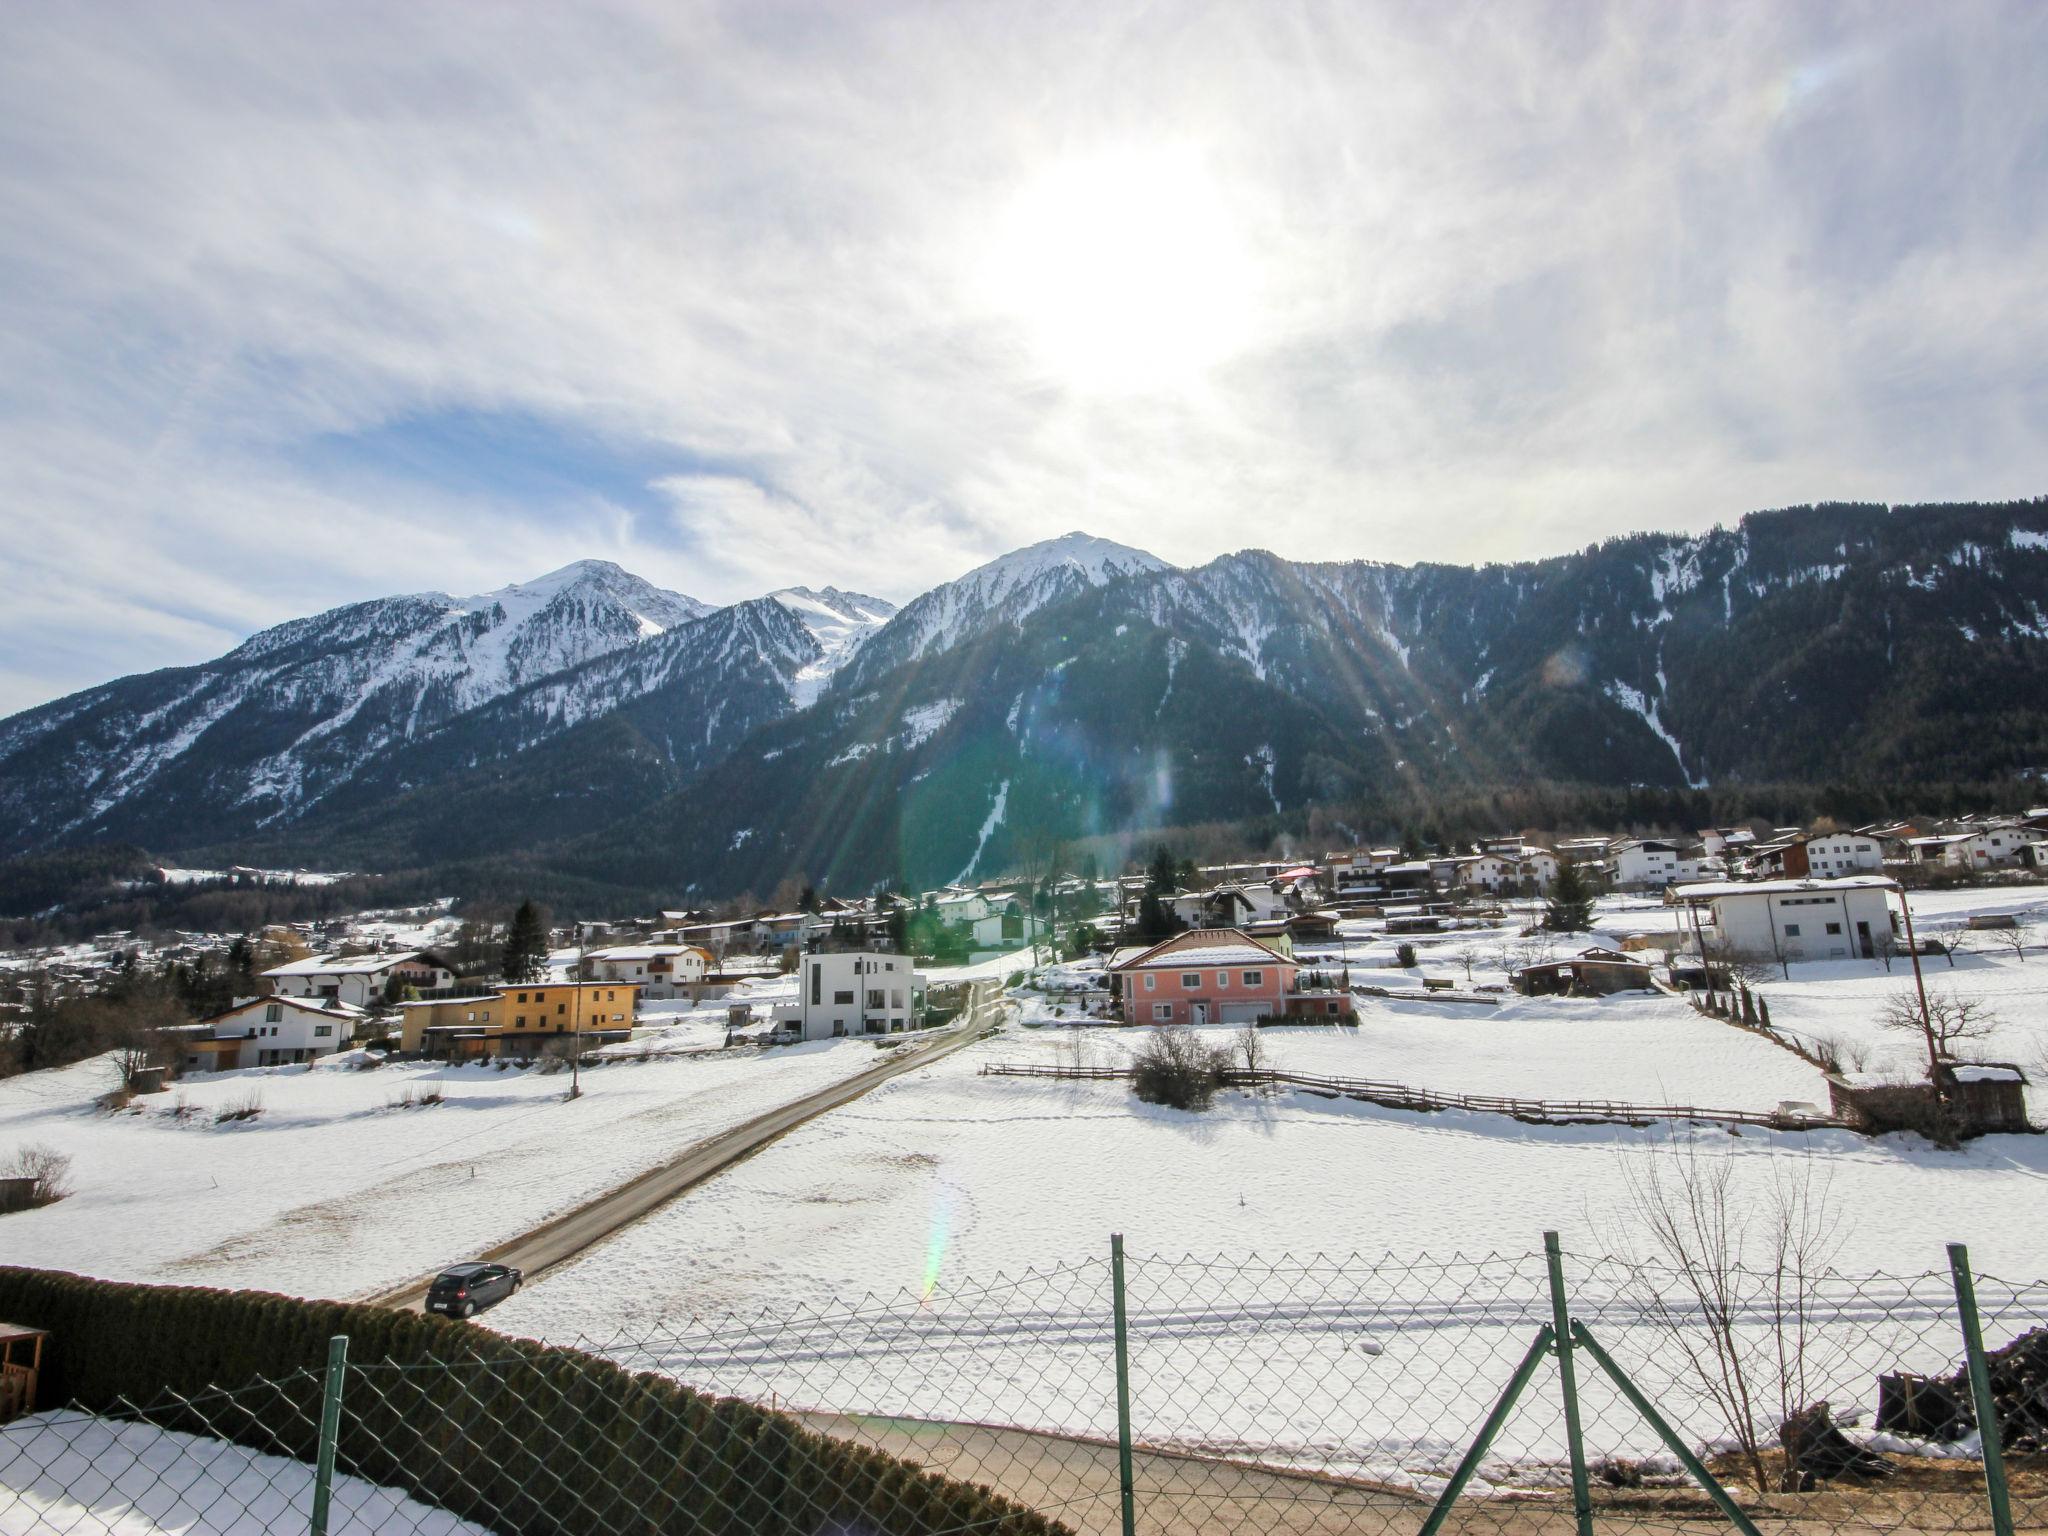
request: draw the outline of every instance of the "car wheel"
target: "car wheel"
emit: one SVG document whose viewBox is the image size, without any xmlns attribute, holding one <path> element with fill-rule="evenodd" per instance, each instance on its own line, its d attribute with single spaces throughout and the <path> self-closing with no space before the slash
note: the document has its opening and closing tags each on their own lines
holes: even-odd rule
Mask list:
<svg viewBox="0 0 2048 1536">
<path fill-rule="evenodd" d="M 474 1315 L 476 1308 L 474 1302 L 464 1302 L 457 1311 L 457 1317 L 466 1320 Z"/>
</svg>

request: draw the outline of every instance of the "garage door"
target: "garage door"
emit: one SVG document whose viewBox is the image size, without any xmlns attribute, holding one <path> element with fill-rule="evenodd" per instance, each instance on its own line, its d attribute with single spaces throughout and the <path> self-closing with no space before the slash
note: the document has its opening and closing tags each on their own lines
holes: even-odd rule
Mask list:
<svg viewBox="0 0 2048 1536">
<path fill-rule="evenodd" d="M 1221 1022 L 1228 1024 L 1242 1024 L 1256 1022 L 1264 1010 L 1264 1005 L 1252 1003 L 1228 1003 L 1220 1005 Z"/>
</svg>

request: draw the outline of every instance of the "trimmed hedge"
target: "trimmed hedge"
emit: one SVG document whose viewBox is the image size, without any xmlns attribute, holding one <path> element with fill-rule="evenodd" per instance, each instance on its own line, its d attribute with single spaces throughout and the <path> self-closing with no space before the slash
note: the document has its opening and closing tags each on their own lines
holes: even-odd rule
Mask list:
<svg viewBox="0 0 2048 1536">
<path fill-rule="evenodd" d="M 128 1284 L 27 1268 L 0 1267 L 0 1318 L 49 1329 L 42 1398 L 104 1413 L 126 1405 L 148 1409 L 152 1421 L 311 1461 L 316 1449 L 320 1377 L 332 1335 L 348 1334 L 350 1365 L 336 1465 L 509 1536 L 588 1536 L 592 1533 L 795 1536 L 846 1528 L 910 1536 L 974 1527 L 993 1536 L 1065 1536 L 1067 1528 L 983 1487 L 957 1482 L 878 1451 L 811 1432 L 789 1416 L 697 1392 L 655 1374 L 629 1372 L 597 1356 L 506 1337 L 446 1320 L 372 1306 L 301 1300 L 268 1293 Z M 161 1400 L 260 1383 L 273 1383 L 254 1412 L 209 1411 L 182 1416 Z"/>
</svg>

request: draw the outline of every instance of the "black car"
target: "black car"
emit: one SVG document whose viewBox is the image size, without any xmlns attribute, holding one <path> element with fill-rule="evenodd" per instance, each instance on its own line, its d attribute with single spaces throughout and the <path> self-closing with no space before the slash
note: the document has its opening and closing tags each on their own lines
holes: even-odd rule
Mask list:
<svg viewBox="0 0 2048 1536">
<path fill-rule="evenodd" d="M 523 1276 L 520 1270 L 507 1266 L 474 1261 L 451 1266 L 435 1278 L 428 1291 L 425 1311 L 444 1313 L 455 1318 L 467 1318 L 507 1298 L 519 1289 Z"/>
</svg>

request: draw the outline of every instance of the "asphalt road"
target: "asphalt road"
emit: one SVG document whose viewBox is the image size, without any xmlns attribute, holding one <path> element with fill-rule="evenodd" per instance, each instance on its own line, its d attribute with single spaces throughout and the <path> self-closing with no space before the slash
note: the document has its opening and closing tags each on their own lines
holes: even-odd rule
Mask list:
<svg viewBox="0 0 2048 1536">
<path fill-rule="evenodd" d="M 984 1024 L 949 1029 L 936 1037 L 896 1047 L 879 1064 L 693 1145 L 674 1158 L 597 1197 L 481 1254 L 464 1256 L 517 1267 L 530 1279 L 572 1258 L 810 1120 L 861 1097 L 888 1080 L 941 1059 L 983 1035 Z M 366 1298 L 370 1303 L 411 1310 L 421 1309 L 432 1274 L 422 1275 L 394 1290 Z"/>
</svg>

